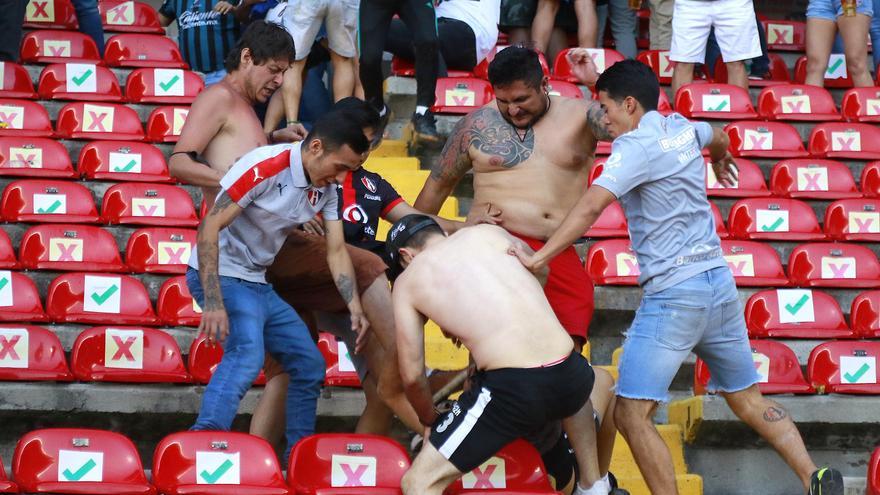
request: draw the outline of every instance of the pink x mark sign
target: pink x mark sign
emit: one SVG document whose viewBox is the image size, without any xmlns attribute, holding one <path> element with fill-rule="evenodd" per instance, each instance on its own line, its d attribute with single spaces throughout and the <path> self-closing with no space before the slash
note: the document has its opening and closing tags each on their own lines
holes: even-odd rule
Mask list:
<svg viewBox="0 0 880 495">
<path fill-rule="evenodd" d="M 107 113 L 99 112 L 89 111 L 92 121 L 90 126 L 88 130 L 96 130 L 100 132 L 107 132 L 103 122 L 108 115 Z"/>
<path fill-rule="evenodd" d="M 123 22 L 127 21 L 127 18 L 125 14 L 128 8 L 127 4 L 123 4 L 114 8 L 109 12 L 112 12 L 114 17 L 111 21 L 112 23 Z"/>
<path fill-rule="evenodd" d="M 358 465 L 353 470 L 350 464 L 340 464 L 340 467 L 346 477 L 346 483 L 342 486 L 364 486 L 361 478 L 366 471 L 368 466 L 364 464 Z"/>
<path fill-rule="evenodd" d="M 17 335 L 8 340 L 5 336 L 0 336 L 0 359 L 7 359 L 7 355 L 11 359 L 19 361 L 20 357 L 17 353 L 14 348 L 17 344 L 22 336 Z"/>
<path fill-rule="evenodd" d="M 169 247 L 165 247 L 165 250 L 168 255 L 169 259 L 168 260 L 168 264 L 185 264 L 182 260 L 182 256 L 186 249 L 182 247 L 176 250 Z"/>
<path fill-rule="evenodd" d="M 7 125 L 12 125 L 15 119 L 18 115 L 17 113 L 11 113 L 13 112 L 8 113 L 0 112 L 0 122 L 1 122 Z"/>
<path fill-rule="evenodd" d="M 841 151 L 852 151 L 852 146 L 856 138 L 852 137 L 847 139 L 841 138 L 837 139 L 838 143 L 841 147 Z"/>
<path fill-rule="evenodd" d="M 157 209 L 157 205 L 152 205 L 148 207 L 146 207 L 143 205 L 138 205 L 138 207 L 143 216 L 153 216 Z"/>
<path fill-rule="evenodd" d="M 47 4 L 48 6 L 48 1 L 41 2 L 37 1 L 33 1 L 34 7 L 34 17 L 43 17 L 49 19 L 48 13 L 46 10 Z"/>
<path fill-rule="evenodd" d="M 863 221 L 862 219 L 854 218 L 855 222 L 857 226 L 857 233 L 870 232 L 870 227 L 873 222 L 873 218 L 868 218 Z"/>
<path fill-rule="evenodd" d="M 73 254 L 77 246 L 72 244 L 67 246 L 61 243 L 58 243 L 57 246 L 60 252 L 58 261 L 75 261 Z"/>
<path fill-rule="evenodd" d="M 773 28 L 773 30 L 775 37 L 775 43 L 780 44 L 784 44 L 786 43 L 785 39 L 786 37 L 786 30 L 781 30 L 777 28 Z"/>
<path fill-rule="evenodd" d="M 466 97 L 452 96 L 455 105 L 458 106 L 469 106 L 468 103 L 468 99 L 470 98 Z"/>
<path fill-rule="evenodd" d="M 872 109 L 874 114 L 880 115 L 880 104 L 873 104 L 872 102 L 871 107 Z"/>
<path fill-rule="evenodd" d="M 627 265 L 628 271 L 630 275 L 639 275 L 640 273 L 639 267 L 637 261 L 630 259 L 624 259 L 624 263 Z"/>
<path fill-rule="evenodd" d="M 51 46 L 49 47 L 48 47 L 50 52 L 52 56 L 59 57 L 64 57 L 65 48 L 67 47 L 63 46 Z"/>
<path fill-rule="evenodd" d="M 832 278 L 845 278 L 846 272 L 849 267 L 849 263 L 845 263 L 839 266 L 833 263 L 828 263 L 828 267 L 832 272 Z"/>
<path fill-rule="evenodd" d="M 821 174 L 818 173 L 814 174 L 805 173 L 804 178 L 806 182 L 804 190 L 807 191 L 815 191 L 820 190 L 820 187 L 818 181 Z"/>
<path fill-rule="evenodd" d="M 26 156 L 20 153 L 16 153 L 15 162 L 22 164 L 23 166 L 27 166 L 33 163 L 36 157 L 36 154 L 31 154 Z"/>
<path fill-rule="evenodd" d="M 802 100 L 800 101 L 794 101 L 796 102 L 788 101 L 787 104 L 789 108 L 790 112 L 791 113 L 803 113 L 803 102 Z"/>
<path fill-rule="evenodd" d="M 490 479 L 491 476 L 494 472 L 498 465 L 487 465 L 484 471 L 480 471 L 479 467 L 475 468 L 472 472 L 476 478 L 473 488 L 478 489 L 486 488 L 489 489 L 495 488 Z"/>
<path fill-rule="evenodd" d="M 119 360 L 124 357 L 127 361 L 136 361 L 131 351 L 131 347 L 136 341 L 136 337 L 127 337 L 123 343 L 122 339 L 118 336 L 114 335 L 112 338 L 119 348 L 117 350 L 111 360 Z"/>
<path fill-rule="evenodd" d="M 766 137 L 761 137 L 759 138 L 755 136 L 750 136 L 751 141 L 752 145 L 752 149 L 763 149 L 765 141 L 766 141 Z"/>
<path fill-rule="evenodd" d="M 734 276 L 745 276 L 744 269 L 746 265 L 746 261 L 735 262 L 737 263 L 729 262 L 727 263 L 732 272 Z"/>
</svg>

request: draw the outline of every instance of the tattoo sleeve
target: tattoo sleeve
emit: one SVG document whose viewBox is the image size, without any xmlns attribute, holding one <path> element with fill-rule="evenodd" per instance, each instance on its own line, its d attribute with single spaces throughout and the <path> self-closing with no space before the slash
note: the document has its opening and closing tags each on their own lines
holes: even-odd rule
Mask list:
<svg viewBox="0 0 880 495">
<path fill-rule="evenodd" d="M 200 224 L 197 244 L 198 254 L 199 272 L 204 293 L 205 310 L 208 311 L 224 309 L 219 279 L 218 269 L 218 246 L 219 230 L 205 225 L 214 225 L 210 220 L 216 219 L 219 214 L 235 204 L 227 194 L 223 193 L 218 198 L 205 220 Z"/>
<path fill-rule="evenodd" d="M 346 274 L 341 274 L 336 278 L 335 283 L 341 296 L 346 304 L 348 304 L 352 301 L 354 293 L 354 287 L 352 281 Z"/>
<path fill-rule="evenodd" d="M 613 137 L 609 134 L 607 129 L 603 122 L 604 114 L 599 103 L 593 101 L 588 103 L 587 118 L 588 124 L 595 138 L 599 141 L 613 141 Z"/>
<path fill-rule="evenodd" d="M 430 175 L 432 179 L 451 186 L 458 182 L 471 167 L 471 160 L 468 154 L 468 149 L 470 145 L 470 125 L 472 118 L 470 114 L 458 120 L 445 144 L 438 161 L 432 167 Z M 482 111 L 478 110 L 473 113 Z"/>
</svg>

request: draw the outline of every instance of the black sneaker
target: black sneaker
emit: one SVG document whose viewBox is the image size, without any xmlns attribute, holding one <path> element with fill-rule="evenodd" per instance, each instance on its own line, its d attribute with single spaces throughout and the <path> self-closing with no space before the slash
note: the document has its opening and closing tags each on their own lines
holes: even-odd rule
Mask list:
<svg viewBox="0 0 880 495">
<path fill-rule="evenodd" d="M 423 141 L 430 143 L 438 143 L 442 141 L 442 138 L 436 128 L 436 120 L 433 114 L 429 111 L 422 114 L 413 113 L 411 120 L 413 126 L 414 138 Z"/>
<path fill-rule="evenodd" d="M 618 483 L 615 476 L 609 470 L 608 474 L 608 478 L 611 489 L 608 495 L 631 495 L 628 491 L 618 487 Z"/>
<path fill-rule="evenodd" d="M 842 474 L 837 469 L 825 467 L 827 468 L 820 468 L 811 475 L 810 487 L 808 495 L 844 495 L 844 487 Z"/>
</svg>

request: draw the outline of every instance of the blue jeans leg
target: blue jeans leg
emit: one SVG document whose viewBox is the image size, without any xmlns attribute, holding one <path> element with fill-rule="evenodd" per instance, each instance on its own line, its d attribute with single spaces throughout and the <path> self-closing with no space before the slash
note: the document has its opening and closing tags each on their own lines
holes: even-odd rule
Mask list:
<svg viewBox="0 0 880 495">
<path fill-rule="evenodd" d="M 98 8 L 97 0 L 72 0 L 75 9 L 80 31 L 92 38 L 95 42 L 98 48 L 99 53 L 103 56 L 104 52 L 104 33 L 100 14 Z"/>
<path fill-rule="evenodd" d="M 874 14 L 871 21 L 869 29 L 870 37 L 872 45 L 872 49 L 873 65 L 872 69 L 876 71 L 878 64 L 880 64 L 880 0 L 873 0 L 873 8 Z"/>
<path fill-rule="evenodd" d="M 637 15 L 635 11 L 629 9 L 628 0 L 609 0 L 609 16 L 613 37 L 615 41 L 616 50 L 621 53 L 624 57 L 634 59 L 637 54 L 636 38 L 637 28 Z"/>
</svg>

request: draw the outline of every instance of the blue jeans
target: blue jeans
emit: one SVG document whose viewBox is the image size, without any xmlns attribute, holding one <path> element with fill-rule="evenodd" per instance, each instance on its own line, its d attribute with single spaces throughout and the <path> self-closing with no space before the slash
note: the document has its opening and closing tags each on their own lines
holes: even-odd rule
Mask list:
<svg viewBox="0 0 880 495">
<path fill-rule="evenodd" d="M 637 54 L 636 38 L 638 21 L 636 12 L 629 9 L 628 0 L 609 0 L 607 4 L 596 6 L 598 22 L 598 35 L 597 46 L 603 47 L 606 22 L 610 22 L 616 50 L 625 57 L 634 59 Z"/>
<path fill-rule="evenodd" d="M 287 453 L 300 438 L 313 434 L 315 429 L 317 402 L 325 371 L 325 362 L 306 326 L 292 307 L 282 300 L 269 284 L 262 284 L 221 276 L 220 280 L 221 290 L 230 325 L 229 335 L 223 343 L 224 355 L 205 390 L 200 411 L 193 430 L 229 430 L 236 415 L 240 401 L 260 372 L 267 352 L 273 356 L 290 376 L 286 402 L 286 436 L 288 444 Z M 190 268 L 186 274 L 188 288 L 198 304 L 204 307 L 204 294 L 197 271 Z"/>
<path fill-rule="evenodd" d="M 876 71 L 878 64 L 880 64 L 880 0 L 873 0 L 873 11 L 877 14 L 872 17 L 869 29 L 870 37 L 872 45 L 873 66 L 872 69 Z"/>
<path fill-rule="evenodd" d="M 227 75 L 227 71 L 225 69 L 221 69 L 216 71 L 210 72 L 204 74 L 204 82 L 206 88 L 214 84 L 218 83 Z"/>
<path fill-rule="evenodd" d="M 79 30 L 93 39 L 97 45 L 99 53 L 103 56 L 104 52 L 104 33 L 100 14 L 98 8 L 97 0 L 72 0 L 79 26 Z"/>
<path fill-rule="evenodd" d="M 741 304 L 731 271 L 725 266 L 706 271 L 664 290 L 644 296 L 635 318 L 625 338 L 619 372 L 617 395 L 631 399 L 653 400 L 660 402 L 668 401 L 668 389 L 682 363 L 692 350 L 707 363 L 711 371 L 710 391 L 736 392 L 747 388 L 758 382 L 759 376 L 754 366 Z"/>
</svg>

